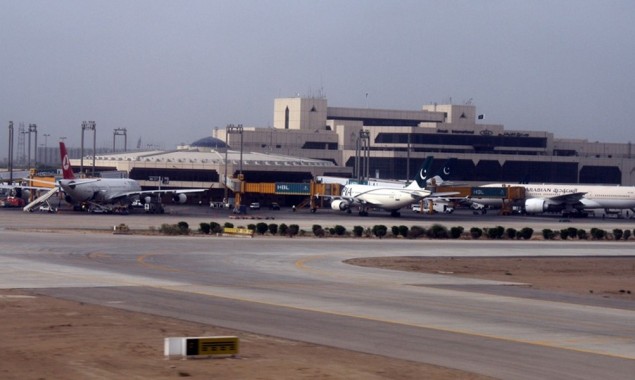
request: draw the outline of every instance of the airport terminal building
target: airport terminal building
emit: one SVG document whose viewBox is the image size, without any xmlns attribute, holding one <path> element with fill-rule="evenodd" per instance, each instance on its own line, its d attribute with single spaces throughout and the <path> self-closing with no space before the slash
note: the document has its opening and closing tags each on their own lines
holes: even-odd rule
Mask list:
<svg viewBox="0 0 635 380">
<path fill-rule="evenodd" d="M 317 176 L 370 177 L 389 179 L 411 179 L 425 157 L 432 154 L 436 158 L 433 168 L 440 167 L 447 158 L 458 158 L 457 164 L 448 180 L 474 183 L 501 182 L 511 184 L 522 182 L 541 183 L 570 183 L 635 185 L 635 163 L 631 143 L 605 143 L 555 138 L 551 132 L 541 131 L 508 130 L 502 125 L 486 124 L 473 105 L 438 104 L 426 105 L 420 110 L 401 110 L 331 107 L 323 97 L 296 97 L 274 99 L 274 127 L 240 127 L 240 132 L 221 129 L 211 136 L 174 150 L 95 155 L 96 171 L 118 170 L 146 187 L 157 187 L 156 178 L 169 178 L 169 186 L 222 189 L 224 176 L 235 177 L 242 173 L 245 181 L 251 183 L 276 182 L 307 182 Z M 92 163 L 92 157 L 84 157 L 85 170 Z M 74 166 L 78 166 L 80 160 L 72 160 Z"/>
<path fill-rule="evenodd" d="M 378 109 L 329 107 L 325 98 L 307 98 L 298 97 L 274 99 L 274 128 L 243 128 L 243 149 L 247 151 L 310 158 L 330 161 L 341 167 L 349 168 L 353 174 L 368 173 L 373 177 L 392 179 L 411 178 L 426 155 L 435 155 L 437 166 L 450 157 L 458 158 L 457 166 L 450 179 L 480 183 L 485 182 L 577 183 L 600 184 L 635 185 L 635 163 L 631 143 L 605 143 L 576 139 L 556 139 L 551 132 L 541 131 L 507 130 L 503 125 L 482 123 L 483 115 L 478 115 L 475 105 L 436 104 L 423 106 L 421 110 L 410 111 Z M 221 129 L 219 138 L 233 147 L 240 145 L 240 134 L 226 134 Z"/>
</svg>

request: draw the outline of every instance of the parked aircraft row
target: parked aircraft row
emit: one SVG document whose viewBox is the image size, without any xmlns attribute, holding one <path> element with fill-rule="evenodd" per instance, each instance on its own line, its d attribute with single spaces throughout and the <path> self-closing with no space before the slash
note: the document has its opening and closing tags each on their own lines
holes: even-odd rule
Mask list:
<svg viewBox="0 0 635 380">
<path fill-rule="evenodd" d="M 526 199 L 520 206 L 526 214 L 555 213 L 561 213 L 565 215 L 584 215 L 593 209 L 603 209 L 607 214 L 617 210 L 628 210 L 635 211 L 635 187 L 630 186 L 580 185 L 545 184 L 519 184 L 513 186 L 520 186 L 525 188 Z M 471 201 L 491 207 L 500 207 L 502 202 L 497 199 L 473 198 Z M 504 184 L 488 184 L 483 187 L 500 187 Z"/>
<path fill-rule="evenodd" d="M 478 212 L 485 213 L 488 208 L 501 208 L 504 199 L 498 198 L 470 197 L 459 197 L 455 194 L 429 191 L 431 184 L 439 185 L 444 182 L 442 174 L 447 176 L 450 172 L 453 160 L 448 160 L 437 175 L 429 176 L 428 172 L 433 158 L 427 157 L 419 172 L 410 185 L 405 185 L 401 182 L 389 181 L 373 181 L 369 184 L 358 184 L 349 181 L 343 188 L 340 197 L 332 198 L 331 207 L 336 210 L 351 212 L 352 207 L 358 207 L 360 215 L 368 215 L 369 208 L 379 208 L 389 212 L 394 216 L 398 216 L 401 208 L 423 201 L 434 210 L 452 210 L 451 205 L 459 204 L 468 206 Z M 565 216 L 585 216 L 592 210 L 603 209 L 605 213 L 621 212 L 623 210 L 631 210 L 635 213 L 635 187 L 596 185 L 527 184 L 513 184 L 525 188 L 525 199 L 514 205 L 520 212 L 528 214 L 553 213 L 560 213 Z M 491 188 L 509 186 L 501 183 L 481 186 Z M 334 181 L 331 177 L 326 181 Z"/>
<path fill-rule="evenodd" d="M 429 172 L 434 157 L 428 156 L 424 161 L 419 171 L 412 180 L 410 184 L 406 184 L 393 181 L 374 181 L 364 184 L 360 184 L 352 182 L 345 185 L 341 192 L 341 196 L 335 197 L 331 200 L 331 208 L 335 210 L 345 211 L 350 213 L 353 208 L 358 208 L 360 217 L 368 215 L 368 210 L 372 208 L 380 208 L 391 213 L 392 216 L 399 216 L 399 210 L 404 207 L 411 205 L 425 199 L 436 199 L 456 195 L 456 193 L 439 193 L 426 189 L 433 178 L 442 181 L 439 176 L 432 177 Z M 449 175 L 449 168 L 446 164 L 441 171 Z"/>
<path fill-rule="evenodd" d="M 93 178 L 79 179 L 75 177 L 64 142 L 60 142 L 60 152 L 62 165 L 63 179 L 58 180 L 56 184 L 46 183 L 50 187 L 27 186 L 11 186 L 3 185 L 4 188 L 27 190 L 45 190 L 47 192 L 25 206 L 23 211 L 32 211 L 38 206 L 44 203 L 48 203 L 49 199 L 61 191 L 64 195 L 64 199 L 75 207 L 80 208 L 101 211 L 111 211 L 118 208 L 124 210 L 131 206 L 134 201 L 146 205 L 157 204 L 157 198 L 162 194 L 172 194 L 174 202 L 185 203 L 187 199 L 187 193 L 202 192 L 208 189 L 178 189 L 156 190 L 143 190 L 137 181 L 127 178 Z"/>
<path fill-rule="evenodd" d="M 331 208 L 337 210 L 351 212 L 351 208 L 356 207 L 359 209 L 359 215 L 363 216 L 368 215 L 368 208 L 380 208 L 387 211 L 390 211 L 393 216 L 397 216 L 400 209 L 426 197 L 430 196 L 431 191 L 425 189 L 428 170 L 432 161 L 432 157 L 428 157 L 424 162 L 420 170 L 411 183 L 405 186 L 397 183 L 375 184 L 376 185 L 350 183 L 344 186 L 340 196 L 331 201 Z"/>
<path fill-rule="evenodd" d="M 500 208 L 503 202 L 501 198 L 461 197 L 456 193 L 434 191 L 432 185 L 441 185 L 444 181 L 443 176 L 449 176 L 454 159 L 448 160 L 437 173 L 430 173 L 433 157 L 427 157 L 418 172 L 409 184 L 405 182 L 376 180 L 361 184 L 345 179 L 329 177 L 322 178 L 323 181 L 340 182 L 347 181 L 339 197 L 331 197 L 331 209 L 349 212 L 357 208 L 360 216 L 368 215 L 369 210 L 375 208 L 390 212 L 394 216 L 398 216 L 400 209 L 423 201 L 434 210 L 451 210 L 451 205 L 465 205 L 485 213 L 488 208 Z M 60 148 L 63 176 L 53 187 L 17 186 L 0 185 L 0 188 L 19 188 L 25 194 L 34 189 L 46 190 L 46 193 L 24 207 L 24 211 L 31 211 L 59 192 L 63 192 L 65 200 L 75 206 L 83 206 L 95 210 L 111 210 L 118 207 L 125 209 L 135 203 L 150 205 L 156 202 L 160 194 L 171 193 L 175 202 L 184 203 L 187 199 L 187 193 L 201 192 L 207 189 L 189 189 L 143 190 L 136 180 L 125 178 L 93 178 L 81 179 L 75 178 L 64 143 L 60 141 Z M 514 205 L 520 211 L 527 214 L 550 213 L 560 213 L 564 215 L 586 215 L 590 210 L 602 209 L 607 213 L 625 210 L 635 211 L 635 187 L 592 185 L 528 184 L 517 184 L 525 188 L 525 199 Z M 481 187 L 502 187 L 506 184 L 489 184 Z"/>
</svg>

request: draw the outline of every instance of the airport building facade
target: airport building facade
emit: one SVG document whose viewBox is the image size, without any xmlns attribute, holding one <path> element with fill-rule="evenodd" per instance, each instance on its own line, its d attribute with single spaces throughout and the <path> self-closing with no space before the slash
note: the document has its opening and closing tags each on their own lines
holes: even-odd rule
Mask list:
<svg viewBox="0 0 635 380">
<path fill-rule="evenodd" d="M 339 167 L 349 168 L 352 175 L 367 173 L 372 177 L 391 179 L 410 179 L 427 155 L 435 156 L 436 167 L 452 156 L 458 160 L 450 179 L 476 183 L 501 182 L 512 184 L 521 182 L 542 183 L 570 183 L 635 185 L 635 163 L 631 143 L 605 143 L 576 139 L 561 139 L 546 131 L 507 130 L 503 125 L 483 123 L 483 115 L 478 115 L 475 105 L 435 104 L 423 106 L 421 110 L 399 110 L 329 107 L 325 98 L 275 98 L 273 128 L 244 128 L 242 136 L 219 130 L 219 138 L 235 148 L 242 141 L 244 151 L 292 156 L 331 161 Z"/>
<path fill-rule="evenodd" d="M 437 104 L 425 105 L 419 110 L 401 110 L 329 107 L 325 98 L 275 98 L 273 127 L 241 127 L 241 133 L 228 133 L 223 129 L 215 130 L 216 135 L 172 151 L 156 151 L 97 154 L 95 158 L 96 172 L 115 171 L 137 180 L 145 187 L 158 187 L 157 178 L 170 178 L 166 186 L 211 188 L 215 198 L 224 188 L 223 177 L 237 178 L 240 173 L 248 183 L 307 182 L 318 176 L 367 177 L 390 179 L 412 178 L 427 155 L 435 156 L 434 170 L 442 166 L 446 159 L 457 158 L 455 168 L 447 179 L 474 184 L 501 182 L 512 185 L 519 182 L 542 183 L 569 183 L 635 185 L 635 163 L 631 143 L 605 143 L 555 138 L 552 133 L 544 131 L 509 130 L 502 125 L 485 123 L 474 105 Z M 91 170 L 92 157 L 84 157 L 84 170 Z M 71 161 L 76 168 L 80 159 Z"/>
</svg>

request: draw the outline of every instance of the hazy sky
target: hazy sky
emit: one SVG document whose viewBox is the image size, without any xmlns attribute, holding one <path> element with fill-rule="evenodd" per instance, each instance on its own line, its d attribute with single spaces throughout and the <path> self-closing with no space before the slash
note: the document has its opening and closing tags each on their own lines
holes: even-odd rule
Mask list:
<svg viewBox="0 0 635 380">
<path fill-rule="evenodd" d="M 635 107 L 635 1 L 586 0 L 518 1 L 503 0 L 459 1 L 338 0 L 330 1 L 275 0 L 249 1 L 178 1 L 4 0 L 0 2 L 0 160 L 7 155 L 8 121 L 38 124 L 39 144 L 47 132 L 49 146 L 65 135 L 69 145 L 79 146 L 82 120 L 96 121 L 98 146 L 112 146 L 113 128 L 128 128 L 128 147 L 134 147 L 141 136 L 143 145 L 156 144 L 169 148 L 210 135 L 213 129 L 230 123 L 266 127 L 272 125 L 274 98 L 299 95 L 325 95 L 330 106 L 413 109 L 435 102 L 463 104 L 471 99 L 487 123 L 504 124 L 507 129 L 547 130 L 564 137 L 614 142 L 635 141 L 632 113 Z"/>
</svg>

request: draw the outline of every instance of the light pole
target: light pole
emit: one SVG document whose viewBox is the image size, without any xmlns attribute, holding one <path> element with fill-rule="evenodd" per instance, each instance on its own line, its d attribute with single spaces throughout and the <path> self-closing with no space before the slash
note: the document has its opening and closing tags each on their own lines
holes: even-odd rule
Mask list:
<svg viewBox="0 0 635 380">
<path fill-rule="evenodd" d="M 9 121 L 9 136 L 8 157 L 9 181 L 9 185 L 13 183 L 13 150 L 14 130 L 13 121 Z"/>
<path fill-rule="evenodd" d="M 411 137 L 411 132 L 413 131 L 408 131 L 407 138 L 407 156 L 406 161 L 407 159 L 406 166 L 406 181 L 409 181 L 411 177 L 410 174 L 410 165 Z"/>
<path fill-rule="evenodd" d="M 93 177 L 95 173 L 95 166 L 96 144 L 96 123 L 93 121 L 82 121 L 81 148 L 80 169 L 80 173 L 83 173 L 83 169 L 84 147 L 84 136 L 85 130 L 93 130 L 93 156 L 92 173 Z"/>
<path fill-rule="evenodd" d="M 117 152 L 116 151 L 115 140 L 116 136 L 124 136 L 124 150 L 122 151 L 126 152 L 127 150 L 127 129 L 125 128 L 117 128 L 113 130 L 113 153 Z"/>
<path fill-rule="evenodd" d="M 357 180 L 359 181 L 368 180 L 369 176 L 370 156 L 370 132 L 367 130 L 360 130 L 356 142 L 356 161 L 355 159 Z"/>
<path fill-rule="evenodd" d="M 37 167 L 37 125 L 35 124 L 29 124 L 28 129 L 28 164 L 29 170 L 31 167 L 31 134 L 34 133 L 35 135 L 34 156 L 34 167 Z"/>
<path fill-rule="evenodd" d="M 43 160 L 44 164 L 48 165 L 49 161 L 48 160 L 48 156 L 49 156 L 47 148 L 47 138 L 51 135 L 47 133 L 43 134 L 43 135 L 45 139 L 44 146 L 44 158 Z"/>
<path fill-rule="evenodd" d="M 236 125 L 230 124 L 226 126 L 225 141 L 225 159 L 224 182 L 225 189 L 224 196 L 224 201 L 227 201 L 228 197 L 227 175 L 228 175 L 228 150 L 229 146 L 228 143 L 229 135 L 237 133 L 240 134 L 240 153 L 239 174 L 242 181 L 242 174 L 243 152 L 243 128 L 242 124 Z"/>
</svg>

